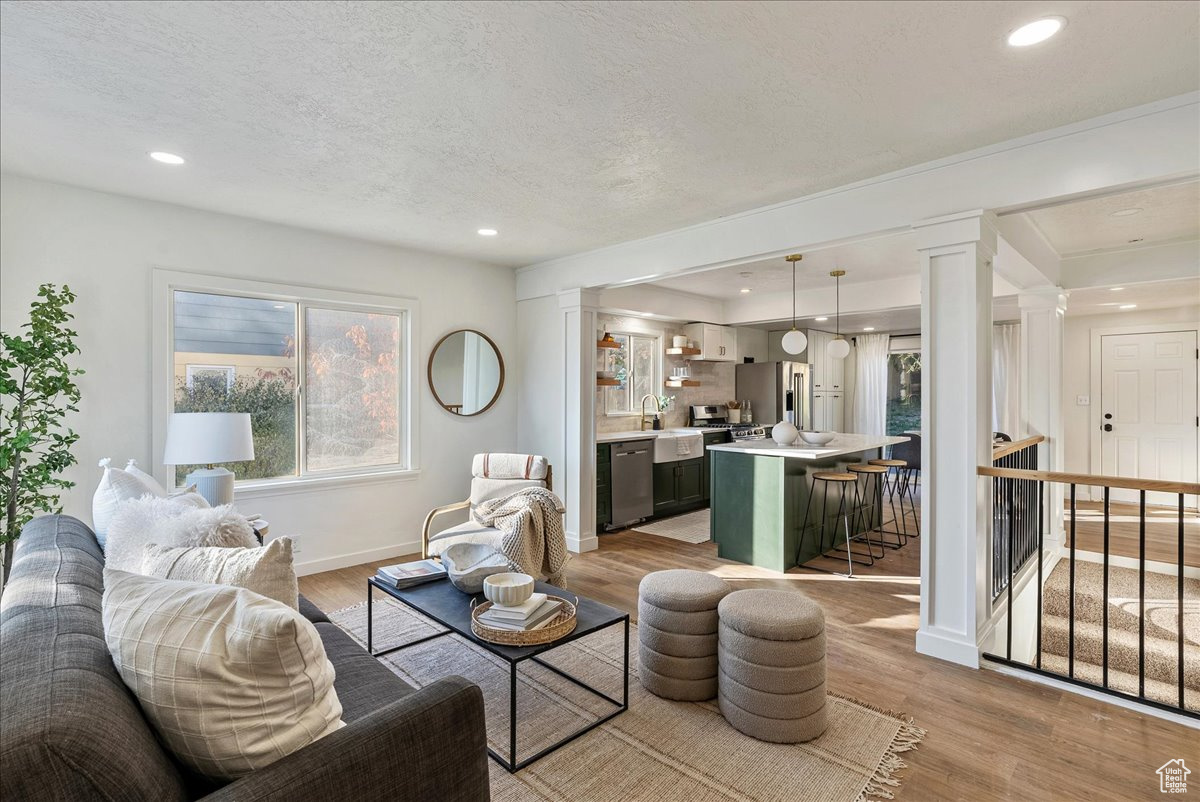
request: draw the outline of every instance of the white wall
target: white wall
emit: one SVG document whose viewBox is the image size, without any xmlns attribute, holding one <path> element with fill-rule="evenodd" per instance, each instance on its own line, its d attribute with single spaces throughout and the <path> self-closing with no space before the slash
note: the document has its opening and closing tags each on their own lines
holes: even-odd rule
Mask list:
<svg viewBox="0 0 1200 802">
<path fill-rule="evenodd" d="M 413 552 L 419 542 L 422 519 L 430 507 L 467 497 L 471 454 L 516 448 L 517 382 L 512 379 L 495 406 L 479 417 L 457 418 L 438 408 L 425 382 L 425 363 L 436 339 L 456 327 L 478 328 L 493 338 L 507 359 L 518 351 L 513 272 L 509 269 L 224 215 L 5 175 L 0 180 L 0 328 L 14 331 L 25 319 L 37 286 L 43 282 L 68 283 L 79 296 L 74 308 L 79 335 L 82 401 L 70 423 L 82 436 L 74 451 L 80 463 L 66 474 L 79 485 L 64 496 L 65 512 L 90 521 L 90 497 L 99 475 L 96 461 L 108 455 L 121 464 L 130 456 L 143 465 L 155 465 L 162 455 L 151 453 L 150 296 L 152 266 L 197 272 L 416 298 L 421 305 L 417 366 L 420 437 L 419 477 L 409 481 L 393 480 L 249 499 L 242 509 L 263 514 L 271 523 L 271 535 L 301 534 L 300 571 L 310 572 Z"/>
<path fill-rule="evenodd" d="M 1077 395 L 1089 396 L 1092 404 L 1100 404 L 1100 397 L 1091 397 L 1091 334 L 1093 329 L 1110 329 L 1125 326 L 1195 324 L 1200 318 L 1200 303 L 1168 309 L 1137 311 L 1081 316 L 1067 315 L 1065 323 L 1063 381 L 1063 405 L 1065 468 L 1066 472 L 1091 473 L 1090 436 L 1090 406 L 1077 406 Z"/>
</svg>

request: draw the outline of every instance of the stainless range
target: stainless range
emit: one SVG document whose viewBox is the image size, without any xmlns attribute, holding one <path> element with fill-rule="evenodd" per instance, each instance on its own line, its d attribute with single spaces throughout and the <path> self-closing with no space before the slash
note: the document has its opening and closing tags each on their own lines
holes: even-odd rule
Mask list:
<svg viewBox="0 0 1200 802">
<path fill-rule="evenodd" d="M 732 440 L 739 441 L 766 439 L 767 435 L 764 427 L 751 423 L 730 424 L 728 420 L 728 411 L 724 406 L 694 405 L 689 408 L 689 427 L 701 429 L 728 430 Z"/>
</svg>

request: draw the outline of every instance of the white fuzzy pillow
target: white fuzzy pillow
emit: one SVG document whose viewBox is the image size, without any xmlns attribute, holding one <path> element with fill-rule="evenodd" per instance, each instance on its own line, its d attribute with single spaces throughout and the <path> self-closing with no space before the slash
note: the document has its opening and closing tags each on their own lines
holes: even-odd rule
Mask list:
<svg viewBox="0 0 1200 802">
<path fill-rule="evenodd" d="M 261 548 L 177 547 L 149 544 L 144 547 L 141 571 L 143 575 L 160 578 L 241 587 L 285 604 L 293 609 L 298 609 L 298 584 L 293 565 L 292 540 L 286 536 L 271 541 Z"/>
<path fill-rule="evenodd" d="M 226 779 L 247 775 L 344 726 L 341 705 L 334 687 L 335 672 L 315 626 L 289 607 L 241 588 L 154 578 L 105 569 L 102 616 L 105 640 L 116 668 L 163 742 L 179 761 L 205 776 Z"/>
<path fill-rule="evenodd" d="M 172 546 L 252 547 L 259 545 L 248 520 L 229 505 L 212 508 L 196 509 L 183 502 L 169 498 L 162 499 L 148 496 L 122 503 L 115 512 L 109 527 L 107 544 L 105 550 L 106 566 L 112 569 L 135 572 L 140 571 L 144 547 L 151 543 Z"/>
</svg>

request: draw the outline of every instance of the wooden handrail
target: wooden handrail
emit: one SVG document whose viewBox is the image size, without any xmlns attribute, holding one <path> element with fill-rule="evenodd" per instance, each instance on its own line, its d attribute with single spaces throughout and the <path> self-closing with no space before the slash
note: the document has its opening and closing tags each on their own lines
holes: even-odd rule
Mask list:
<svg viewBox="0 0 1200 802">
<path fill-rule="evenodd" d="M 1017 452 L 1031 446 L 1046 441 L 1045 437 L 1040 435 L 1036 435 L 1020 440 L 1001 444 L 994 446 L 992 457 L 993 462 L 1001 458 Z"/>
<path fill-rule="evenodd" d="M 1054 482 L 1080 485 L 1193 495 L 1200 494 L 1200 483 L 1192 483 L 1105 476 L 1084 474 L 988 467 L 981 466 L 976 469 L 979 476 Z"/>
</svg>

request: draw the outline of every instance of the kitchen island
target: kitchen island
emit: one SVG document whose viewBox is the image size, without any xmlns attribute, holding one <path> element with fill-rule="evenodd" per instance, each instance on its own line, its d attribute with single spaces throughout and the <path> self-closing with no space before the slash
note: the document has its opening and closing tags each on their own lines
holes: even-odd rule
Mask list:
<svg viewBox="0 0 1200 802">
<path fill-rule="evenodd" d="M 874 436 L 848 433 L 838 435 L 826 446 L 810 446 L 802 442 L 792 446 L 781 446 L 770 440 L 743 441 L 707 446 L 711 456 L 710 485 L 711 535 L 718 548 L 719 557 L 780 571 L 795 566 L 801 528 L 811 489 L 810 473 L 845 470 L 846 466 L 882 456 L 882 448 L 909 440 L 901 436 Z M 815 537 L 809 535 L 799 561 L 803 563 L 817 556 L 821 550 Z M 810 527 L 816 533 L 822 504 L 819 497 L 814 502 Z M 836 514 L 837 489 L 830 489 L 830 519 Z M 835 547 L 844 544 L 845 536 L 840 526 Z M 869 525 L 878 525 L 878 510 Z"/>
</svg>

